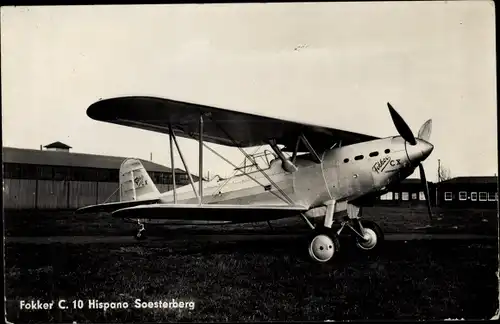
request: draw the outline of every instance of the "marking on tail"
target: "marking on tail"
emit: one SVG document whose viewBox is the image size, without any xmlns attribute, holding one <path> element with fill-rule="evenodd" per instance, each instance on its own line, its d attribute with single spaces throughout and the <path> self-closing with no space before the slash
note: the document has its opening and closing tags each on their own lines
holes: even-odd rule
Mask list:
<svg viewBox="0 0 500 324">
<path fill-rule="evenodd" d="M 135 185 L 136 189 L 147 185 L 148 183 L 147 178 L 146 180 L 142 174 L 134 178 Z"/>
<path fill-rule="evenodd" d="M 147 171 L 139 160 L 135 159 L 125 159 L 120 168 L 120 201 L 131 201 L 149 199 L 158 197 L 160 193 L 150 177 Z"/>
</svg>

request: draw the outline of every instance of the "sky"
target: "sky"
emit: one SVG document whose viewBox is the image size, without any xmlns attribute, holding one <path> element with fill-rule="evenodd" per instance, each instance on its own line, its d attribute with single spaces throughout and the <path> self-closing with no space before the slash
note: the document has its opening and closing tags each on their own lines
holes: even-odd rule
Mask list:
<svg viewBox="0 0 500 324">
<path fill-rule="evenodd" d="M 493 175 L 498 171 L 494 2 L 488 1 L 428 2 L 383 2 L 244 4 L 193 4 L 171 5 L 1 7 L 2 120 L 3 146 L 37 149 L 54 141 L 61 141 L 73 147 L 72 152 L 112 155 L 150 159 L 151 152 L 154 162 L 170 166 L 169 140 L 167 135 L 95 121 L 86 116 L 86 108 L 99 99 L 127 95 L 151 95 L 312 124 L 318 124 L 381 137 L 397 135 L 386 105 L 389 101 L 403 117 L 415 134 L 428 118 L 434 119 L 430 142 L 436 147 L 424 164 L 428 180 L 436 182 L 438 159 L 455 176 Z M 187 139 L 178 139 L 192 174 L 198 173 L 198 143 Z M 233 168 L 206 150 L 203 169 L 211 174 L 229 175 Z M 244 159 L 237 149 L 210 145 L 237 165 Z M 175 153 L 175 166 L 183 168 L 179 156 Z"/>
</svg>

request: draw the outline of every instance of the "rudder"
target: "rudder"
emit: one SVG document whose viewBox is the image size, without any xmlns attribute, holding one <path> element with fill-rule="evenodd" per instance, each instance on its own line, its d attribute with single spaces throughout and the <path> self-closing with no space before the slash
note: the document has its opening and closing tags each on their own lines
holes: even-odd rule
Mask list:
<svg viewBox="0 0 500 324">
<path fill-rule="evenodd" d="M 120 201 L 129 201 L 151 199 L 158 197 L 160 193 L 142 163 L 137 159 L 127 159 L 122 162 L 119 172 L 120 172 L 119 178 L 120 186 Z"/>
</svg>

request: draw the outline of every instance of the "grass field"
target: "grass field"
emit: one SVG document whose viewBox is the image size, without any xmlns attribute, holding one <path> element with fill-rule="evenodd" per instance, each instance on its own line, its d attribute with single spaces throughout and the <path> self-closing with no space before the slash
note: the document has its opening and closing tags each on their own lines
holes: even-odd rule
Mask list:
<svg viewBox="0 0 500 324">
<path fill-rule="evenodd" d="M 387 241 L 379 254 L 364 255 L 345 241 L 341 241 L 341 254 L 333 264 L 321 265 L 311 263 L 306 255 L 306 243 L 303 235 L 292 239 L 279 235 L 263 237 L 258 234 L 271 232 L 266 223 L 207 226 L 148 226 L 148 234 L 171 239 L 120 244 L 30 244 L 8 243 L 6 247 L 6 286 L 8 319 L 14 322 L 58 322 L 215 321 L 388 319 L 436 319 L 453 318 L 484 319 L 491 318 L 498 306 L 497 247 L 496 242 L 447 240 L 443 241 Z M 364 209 L 363 218 L 377 221 L 387 233 L 465 233 L 497 236 L 497 211 L 437 210 L 430 229 L 425 209 L 376 207 Z M 7 212 L 5 216 L 6 235 L 11 237 L 62 236 L 107 236 L 130 235 L 136 227 L 104 215 L 75 215 L 71 212 Z M 56 307 L 49 311 L 27 311 L 19 309 L 19 300 L 38 300 L 44 301 L 97 299 L 103 302 L 127 301 L 131 308 L 115 310 L 70 309 L 61 310 Z M 194 310 L 151 309 L 145 310 L 132 308 L 136 297 L 145 301 L 168 300 L 194 300 Z M 272 222 L 275 234 L 304 232 L 307 228 L 299 218 Z M 252 233 L 253 240 L 237 241 L 224 234 Z M 216 234 L 222 234 L 203 241 L 192 234 Z"/>
<path fill-rule="evenodd" d="M 387 233 L 413 233 L 417 232 L 436 233 L 461 233 L 497 236 L 498 227 L 497 210 L 434 209 L 434 218 L 431 224 L 425 208 L 371 207 L 363 209 L 363 217 L 377 222 Z M 133 224 L 128 224 L 104 214 L 99 215 L 93 214 L 76 215 L 72 212 L 34 211 L 25 211 L 17 212 L 5 211 L 5 228 L 7 236 L 44 236 L 77 235 L 130 235 L 137 227 Z M 255 230 L 269 230 L 266 222 L 249 224 L 220 225 L 206 226 L 170 226 L 166 227 L 148 226 L 147 231 L 153 235 L 170 235 L 172 231 L 181 231 L 185 230 L 201 232 L 247 232 Z M 304 222 L 298 217 L 270 222 L 277 231 L 300 231 L 308 229 Z M 433 226 L 427 229 L 428 224 Z"/>
<path fill-rule="evenodd" d="M 386 242 L 384 250 L 376 255 L 362 255 L 350 245 L 342 244 L 342 253 L 334 264 L 320 265 L 309 262 L 305 255 L 305 242 L 300 239 L 286 239 L 214 242 L 198 242 L 188 237 L 184 240 L 166 243 L 153 242 L 125 245 L 53 245 L 9 244 L 6 248 L 7 311 L 9 320 L 15 322 L 56 322 L 213 321 L 385 319 L 438 319 L 451 318 L 484 319 L 491 318 L 498 306 L 497 254 L 496 244 L 492 243 L 441 241 Z M 98 299 L 104 302 L 128 301 L 130 309 L 111 310 L 69 309 L 31 312 L 19 309 L 19 300 L 37 300 L 45 301 Z M 152 309 L 148 310 L 134 309 L 132 301 L 137 298 L 148 301 L 179 299 L 195 301 L 194 310 Z"/>
<path fill-rule="evenodd" d="M 498 236 L 498 211 L 494 209 L 461 209 L 433 208 L 433 217 L 431 222 L 429 219 L 427 209 L 423 207 L 404 208 L 398 207 L 375 207 L 363 209 L 363 218 L 374 220 L 387 232 L 419 232 L 449 234 L 454 233 Z"/>
</svg>

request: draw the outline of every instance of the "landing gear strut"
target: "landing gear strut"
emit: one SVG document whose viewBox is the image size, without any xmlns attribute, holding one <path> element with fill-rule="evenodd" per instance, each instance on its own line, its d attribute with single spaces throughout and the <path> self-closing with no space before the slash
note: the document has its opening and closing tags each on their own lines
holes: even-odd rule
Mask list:
<svg viewBox="0 0 500 324">
<path fill-rule="evenodd" d="M 375 222 L 367 220 L 362 221 L 358 218 L 359 212 L 359 207 L 353 206 L 348 206 L 348 216 L 341 223 L 341 227 L 336 231 L 331 228 L 333 221 L 333 216 L 335 209 L 335 201 L 331 201 L 326 204 L 327 208 L 324 224 L 315 227 L 307 218 L 304 214 L 302 216 L 304 220 L 315 233 L 311 237 L 309 241 L 309 255 L 313 261 L 323 263 L 330 261 L 340 251 L 339 236 L 346 226 L 350 229 L 354 237 L 356 245 L 361 251 L 372 251 L 379 247 L 384 239 L 383 231 Z"/>
<path fill-rule="evenodd" d="M 348 219 L 342 222 L 340 230 L 338 231 L 339 235 L 340 233 L 346 225 L 351 231 L 356 243 L 356 246 L 360 249 L 364 251 L 369 251 L 374 250 L 379 247 L 384 239 L 384 235 L 382 230 L 375 222 L 367 220 L 360 220 L 358 217 L 353 219 Z"/>
<path fill-rule="evenodd" d="M 356 242 L 356 246 L 360 249 L 366 251 L 374 250 L 378 248 L 383 241 L 384 237 L 383 232 L 379 226 L 375 222 L 366 220 L 361 221 L 357 220 L 363 228 L 363 237 L 360 237 L 356 232 L 355 236 Z"/>
<path fill-rule="evenodd" d="M 323 226 L 314 227 L 304 214 L 302 216 L 304 220 L 315 232 L 310 239 L 309 248 L 309 255 L 313 261 L 318 262 L 325 263 L 331 260 L 340 250 L 340 244 L 338 238 L 338 234 L 331 227 L 333 222 L 333 218 L 336 202 L 334 199 L 325 203 L 327 207 L 325 218 Z"/>
<path fill-rule="evenodd" d="M 137 222 L 138 227 L 139 227 L 135 235 L 134 234 L 134 238 L 138 240 L 142 240 L 146 238 L 145 233 L 145 227 L 143 223 L 138 219 Z"/>
</svg>

